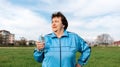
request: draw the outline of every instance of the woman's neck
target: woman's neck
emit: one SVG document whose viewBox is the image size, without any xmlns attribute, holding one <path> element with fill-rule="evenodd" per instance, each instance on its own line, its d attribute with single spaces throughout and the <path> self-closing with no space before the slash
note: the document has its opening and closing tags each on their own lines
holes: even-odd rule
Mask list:
<svg viewBox="0 0 120 67">
<path fill-rule="evenodd" d="M 58 30 L 60 31 L 56 31 L 55 33 L 58 38 L 61 38 L 64 32 L 64 30 Z"/>
</svg>

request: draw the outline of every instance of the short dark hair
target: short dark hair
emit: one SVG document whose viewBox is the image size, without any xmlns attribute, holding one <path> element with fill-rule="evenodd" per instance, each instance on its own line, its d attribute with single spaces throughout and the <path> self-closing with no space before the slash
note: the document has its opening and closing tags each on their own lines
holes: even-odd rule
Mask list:
<svg viewBox="0 0 120 67">
<path fill-rule="evenodd" d="M 62 24 L 65 25 L 64 30 L 66 30 L 68 26 L 68 22 L 65 16 L 60 12 L 57 12 L 52 14 L 52 19 L 55 17 L 61 17 Z"/>
</svg>

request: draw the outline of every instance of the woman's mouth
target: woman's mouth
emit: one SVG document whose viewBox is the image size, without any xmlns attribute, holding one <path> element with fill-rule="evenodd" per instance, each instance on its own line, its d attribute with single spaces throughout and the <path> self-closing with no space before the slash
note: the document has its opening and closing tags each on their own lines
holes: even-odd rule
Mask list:
<svg viewBox="0 0 120 67">
<path fill-rule="evenodd" d="M 55 28 L 57 27 L 53 27 L 51 28 Z"/>
</svg>

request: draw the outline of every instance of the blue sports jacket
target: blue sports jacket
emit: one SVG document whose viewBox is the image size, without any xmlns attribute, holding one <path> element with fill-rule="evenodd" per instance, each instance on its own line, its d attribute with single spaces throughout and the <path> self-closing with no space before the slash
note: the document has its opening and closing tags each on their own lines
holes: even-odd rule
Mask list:
<svg viewBox="0 0 120 67">
<path fill-rule="evenodd" d="M 87 61 L 90 56 L 91 49 L 90 48 L 86 42 L 80 37 L 76 34 L 71 32 L 65 31 L 64 32 L 64 33 L 62 37 L 61 38 L 57 38 L 57 36 L 53 33 L 49 34 L 44 36 L 45 41 L 45 45 L 44 49 L 43 49 L 39 51 L 36 48 L 34 51 L 34 59 L 39 62 L 41 63 L 42 61 L 42 67 L 75 67 L 75 64 L 78 63 L 83 66 Z M 80 52 L 81 54 L 81 55 L 78 60 L 78 62 L 76 62 L 76 52 Z"/>
</svg>

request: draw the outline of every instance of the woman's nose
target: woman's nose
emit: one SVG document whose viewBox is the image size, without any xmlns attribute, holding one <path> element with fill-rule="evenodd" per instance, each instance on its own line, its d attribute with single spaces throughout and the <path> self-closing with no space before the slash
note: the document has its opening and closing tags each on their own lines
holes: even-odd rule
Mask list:
<svg viewBox="0 0 120 67">
<path fill-rule="evenodd" d="M 55 26 L 55 23 L 52 23 L 52 26 Z"/>
</svg>

